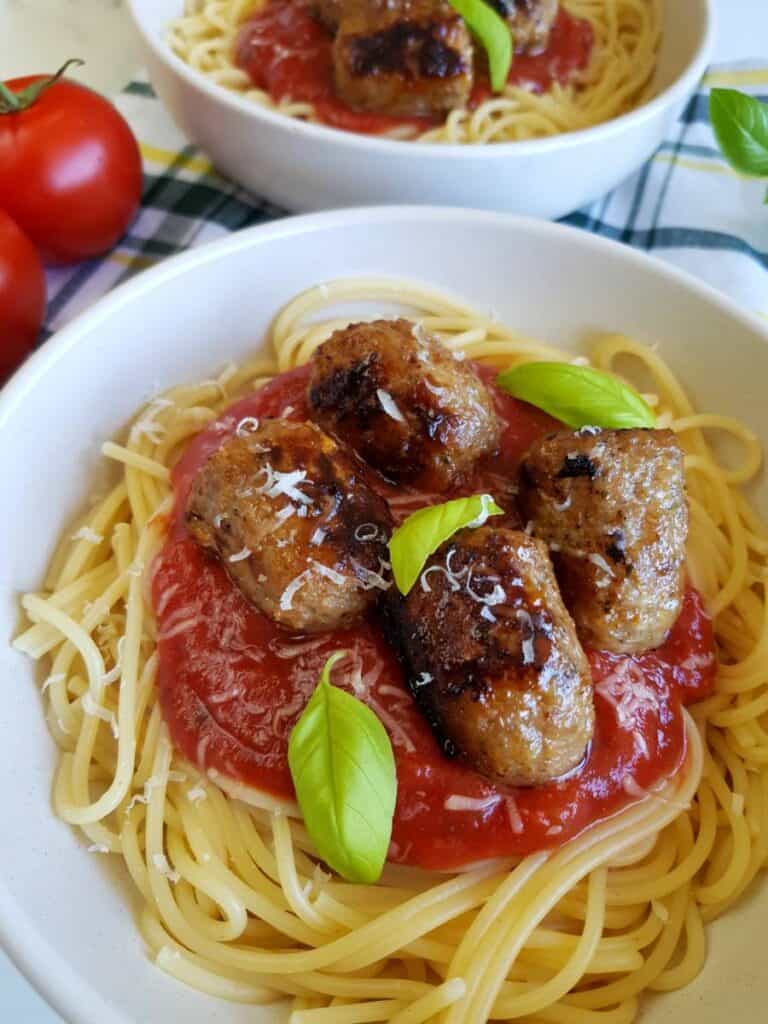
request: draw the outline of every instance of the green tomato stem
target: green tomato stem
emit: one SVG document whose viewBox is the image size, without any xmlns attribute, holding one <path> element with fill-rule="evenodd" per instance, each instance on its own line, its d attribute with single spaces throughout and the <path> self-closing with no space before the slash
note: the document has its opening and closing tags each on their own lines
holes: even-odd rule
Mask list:
<svg viewBox="0 0 768 1024">
<path fill-rule="evenodd" d="M 75 57 L 65 62 L 54 75 L 38 80 L 16 94 L 4 83 L 0 81 L 0 115 L 19 113 L 33 105 L 46 90 L 63 78 L 71 66 L 84 66 L 84 61 Z"/>
<path fill-rule="evenodd" d="M 4 83 L 0 81 L 0 113 L 6 113 L 17 112 L 21 107 L 20 101 L 17 97 Z"/>
</svg>

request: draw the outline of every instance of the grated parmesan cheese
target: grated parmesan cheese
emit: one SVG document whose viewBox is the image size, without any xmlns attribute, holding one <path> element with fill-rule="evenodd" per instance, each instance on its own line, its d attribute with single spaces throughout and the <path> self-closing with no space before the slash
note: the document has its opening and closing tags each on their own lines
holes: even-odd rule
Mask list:
<svg viewBox="0 0 768 1024">
<path fill-rule="evenodd" d="M 90 692 L 86 690 L 81 699 L 81 705 L 84 713 L 89 716 L 98 718 L 111 726 L 114 735 L 116 733 L 116 724 L 114 715 L 96 702 Z"/>
<path fill-rule="evenodd" d="M 506 593 L 498 582 L 494 582 L 493 578 L 483 578 L 480 582 L 493 582 L 494 586 L 490 594 L 484 596 L 477 593 L 471 586 L 472 580 L 473 568 L 470 568 L 465 585 L 465 590 L 470 597 L 477 602 L 491 608 L 497 605 L 502 604 L 506 601 Z"/>
<path fill-rule="evenodd" d="M 180 584 L 176 583 L 164 590 L 157 603 L 157 615 L 162 616 L 175 593 L 179 590 Z"/>
<path fill-rule="evenodd" d="M 352 559 L 352 563 L 358 578 L 359 585 L 361 589 L 366 590 L 379 589 L 386 592 L 392 585 L 392 581 L 385 579 L 383 573 L 391 571 L 391 564 L 383 559 L 379 558 L 379 568 L 378 572 L 370 569 L 360 563 L 356 559 Z"/>
<path fill-rule="evenodd" d="M 77 541 L 82 540 L 95 545 L 99 544 L 105 539 L 102 535 L 96 532 L 89 527 L 83 525 L 76 533 L 72 535 L 72 540 Z"/>
<path fill-rule="evenodd" d="M 469 567 L 465 566 L 462 570 L 457 571 L 452 568 L 451 562 L 456 553 L 456 547 L 451 547 L 446 556 L 445 566 L 439 565 L 432 566 L 423 571 L 420 578 L 421 587 L 424 592 L 431 592 L 428 580 L 429 574 L 433 572 L 439 572 L 444 573 L 453 593 L 461 589 L 461 582 L 469 571 Z"/>
<path fill-rule="evenodd" d="M 255 433 L 259 428 L 259 420 L 254 417 L 245 417 L 239 421 L 236 428 L 236 435 L 241 438 L 245 437 L 249 434 Z"/>
<path fill-rule="evenodd" d="M 534 642 L 532 638 L 528 637 L 522 641 L 522 645 L 523 665 L 526 666 L 533 664 L 535 660 L 535 655 Z"/>
<path fill-rule="evenodd" d="M 637 728 L 641 714 L 650 713 L 659 716 L 659 705 L 657 693 L 645 680 L 643 674 L 635 664 L 624 661 L 596 687 L 596 692 L 614 707 L 619 723 L 623 728 Z"/>
<path fill-rule="evenodd" d="M 186 793 L 186 799 L 195 804 L 207 798 L 207 792 L 203 787 L 199 786 L 191 789 Z"/>
<path fill-rule="evenodd" d="M 181 875 L 171 868 L 164 853 L 157 853 L 152 855 L 152 861 L 153 865 L 160 875 L 169 880 L 172 884 L 176 884 L 181 879 Z"/>
<path fill-rule="evenodd" d="M 714 663 L 715 659 L 714 655 L 710 653 L 705 655 L 696 654 L 692 654 L 682 662 L 681 667 L 687 671 L 708 667 Z"/>
<path fill-rule="evenodd" d="M 285 659 L 290 659 L 302 656 L 315 650 L 324 645 L 325 641 L 323 637 L 317 638 L 290 644 L 283 643 L 276 639 L 269 642 L 269 648 L 278 658 Z"/>
<path fill-rule="evenodd" d="M 245 560 L 250 557 L 252 552 L 248 547 L 243 547 L 240 551 L 233 555 L 229 556 L 228 561 L 231 563 L 236 563 Z"/>
<path fill-rule="evenodd" d="M 515 799 L 513 795 L 508 795 L 505 799 L 506 808 L 509 821 L 512 832 L 517 835 L 522 834 L 524 830 L 524 824 Z"/>
<path fill-rule="evenodd" d="M 454 794 L 446 799 L 444 803 L 445 810 L 452 811 L 477 811 L 481 812 L 495 808 L 502 799 L 498 794 L 492 794 L 486 797 L 475 798 Z"/>
<path fill-rule="evenodd" d="M 266 478 L 265 483 L 257 490 L 268 497 L 276 498 L 282 495 L 301 504 L 312 504 L 312 499 L 298 489 L 302 485 L 308 485 L 312 482 L 308 480 L 306 470 L 295 470 L 291 472 L 283 472 L 277 471 L 267 464 L 260 469 L 258 475 L 264 474 Z"/>
<path fill-rule="evenodd" d="M 357 526 L 354 532 L 354 537 L 357 541 L 362 543 L 376 540 L 379 534 L 379 530 L 377 525 L 373 523 L 364 523 Z"/>
<path fill-rule="evenodd" d="M 281 596 L 279 604 L 280 610 L 287 611 L 292 609 L 292 602 L 295 595 L 308 579 L 311 574 L 311 570 L 306 570 L 298 576 L 286 587 Z"/>
<path fill-rule="evenodd" d="M 281 509 L 280 509 L 276 515 L 276 520 L 280 525 L 292 517 L 296 511 L 296 507 L 290 503 Z"/>
<path fill-rule="evenodd" d="M 406 420 L 402 413 L 390 394 L 386 391 L 382 389 L 377 389 L 376 394 L 380 404 L 383 410 L 389 417 L 398 422 L 405 424 Z"/>
<path fill-rule="evenodd" d="M 161 424 L 156 421 L 154 417 L 157 410 L 149 409 L 146 416 L 135 422 L 131 429 L 129 438 L 131 444 L 136 444 L 141 438 L 145 436 L 149 439 L 151 443 L 157 445 L 161 443 L 162 439 L 166 432 L 166 428 Z"/>
<path fill-rule="evenodd" d="M 337 571 L 315 560 L 311 560 L 311 564 L 318 575 L 329 579 L 335 584 L 340 586 L 346 584 L 346 577 Z"/>
<path fill-rule="evenodd" d="M 481 504 L 481 508 L 477 517 L 467 524 L 466 528 L 471 529 L 478 528 L 484 525 L 488 519 L 490 514 L 490 507 L 493 500 L 491 494 L 483 494 L 480 496 Z"/>
<path fill-rule="evenodd" d="M 412 326 L 411 331 L 412 335 L 419 345 L 423 346 L 428 344 L 430 338 L 423 325 L 423 321 L 417 321 Z"/>
</svg>

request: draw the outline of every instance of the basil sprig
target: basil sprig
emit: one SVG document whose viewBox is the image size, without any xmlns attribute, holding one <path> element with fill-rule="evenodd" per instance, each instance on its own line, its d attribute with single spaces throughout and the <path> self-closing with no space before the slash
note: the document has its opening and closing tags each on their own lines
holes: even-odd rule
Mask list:
<svg viewBox="0 0 768 1024">
<path fill-rule="evenodd" d="M 655 418 L 651 409 L 637 392 L 612 375 L 592 368 L 557 362 L 532 362 L 519 365 L 499 375 L 496 383 L 511 395 L 543 410 L 571 428 L 594 426 L 610 429 L 655 428 Z"/>
<path fill-rule="evenodd" d="M 490 5 L 482 0 L 449 0 L 450 4 L 464 20 L 470 30 L 478 39 L 486 51 L 488 57 L 491 85 L 494 92 L 501 92 L 505 86 L 513 60 L 513 42 L 510 27 Z"/>
<path fill-rule="evenodd" d="M 713 89 L 710 98 L 710 115 L 715 134 L 725 157 L 734 169 L 744 174 L 760 177 L 768 177 L 768 106 L 756 99 L 737 90 L 727 89 Z"/>
<path fill-rule="evenodd" d="M 395 581 L 401 593 L 407 595 L 413 587 L 430 555 L 459 530 L 469 527 L 480 527 L 491 516 L 502 515 L 503 511 L 487 493 L 453 500 L 443 504 L 422 509 L 411 515 L 393 533 L 389 543 L 390 558 Z"/>
<path fill-rule="evenodd" d="M 290 736 L 288 754 L 289 766 L 306 827 L 322 859 L 348 881 L 371 884 L 380 878 L 390 842 L 397 790 L 394 756 L 389 737 L 378 717 L 363 702 L 330 683 L 330 668 L 346 654 L 340 650 L 326 660 L 316 688 Z"/>
</svg>

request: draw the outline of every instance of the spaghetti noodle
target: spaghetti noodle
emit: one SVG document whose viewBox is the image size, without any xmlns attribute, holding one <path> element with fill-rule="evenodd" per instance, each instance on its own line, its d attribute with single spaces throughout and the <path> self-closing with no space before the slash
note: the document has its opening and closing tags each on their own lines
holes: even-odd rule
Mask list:
<svg viewBox="0 0 768 1024">
<path fill-rule="evenodd" d="M 715 695 L 690 708 L 687 763 L 677 777 L 555 851 L 484 863 L 447 876 L 390 864 L 376 886 L 355 885 L 327 874 L 316 862 L 308 835 L 292 809 L 221 778 L 202 774 L 172 749 L 156 696 L 157 631 L 149 605 L 150 566 L 164 538 L 171 503 L 170 472 L 186 443 L 236 398 L 277 373 L 303 364 L 334 329 L 347 324 L 326 312 L 340 302 L 405 306 L 448 346 L 486 364 L 506 366 L 523 359 L 572 356 L 524 337 L 438 293 L 404 282 L 359 279 L 333 282 L 300 295 L 278 316 L 270 336 L 274 358 L 260 358 L 199 385 L 177 387 L 142 410 L 122 444 L 107 443 L 103 453 L 120 464 L 120 479 L 62 541 L 41 593 L 22 598 L 30 623 L 15 647 L 51 664 L 43 688 L 49 726 L 61 752 L 53 794 L 56 815 L 81 829 L 92 852 L 120 856 L 143 900 L 140 929 L 157 965 L 185 983 L 226 999 L 258 1004 L 284 996 L 293 998 L 292 1024 L 354 1024 L 368 1020 L 408 1024 L 522 1019 L 572 1024 L 625 1024 L 635 1018 L 641 993 L 681 988 L 697 975 L 705 960 L 704 926 L 741 896 L 768 859 L 768 607 L 766 575 L 768 533 L 740 490 L 760 466 L 760 445 L 745 425 L 724 417 L 696 413 L 671 371 L 655 352 L 619 334 L 598 338 L 589 353 L 594 366 L 625 372 L 645 384 L 660 424 L 675 430 L 685 450 L 691 514 L 690 571 L 713 615 L 721 662 Z M 720 464 L 708 437 L 722 431 L 740 444 L 744 457 L 736 466 Z"/>
<path fill-rule="evenodd" d="M 588 65 L 565 84 L 554 81 L 548 90 L 540 93 L 509 83 L 501 94 L 480 101 L 475 109 L 454 109 L 441 125 L 422 131 L 407 123 L 381 132 L 393 138 L 417 138 L 423 142 L 452 143 L 482 143 L 507 142 L 551 136 L 587 128 L 617 117 L 643 104 L 652 95 L 652 81 L 661 32 L 662 0 L 563 0 L 563 7 L 572 16 L 590 22 L 595 42 Z M 173 51 L 184 61 L 211 80 L 264 107 L 292 117 L 317 122 L 322 120 L 311 103 L 285 96 L 276 100 L 269 92 L 255 86 L 249 74 L 234 63 L 237 35 L 243 22 L 263 5 L 257 0 L 186 0 L 184 14 L 171 24 L 169 40 Z"/>
</svg>

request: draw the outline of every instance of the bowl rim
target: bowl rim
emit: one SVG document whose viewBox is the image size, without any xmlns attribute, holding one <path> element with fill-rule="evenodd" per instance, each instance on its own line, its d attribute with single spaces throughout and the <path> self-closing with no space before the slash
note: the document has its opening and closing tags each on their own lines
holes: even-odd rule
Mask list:
<svg viewBox="0 0 768 1024">
<path fill-rule="evenodd" d="M 715 307 L 753 334 L 757 341 L 768 345 L 768 322 L 745 310 L 731 298 L 692 275 L 649 254 L 573 226 L 499 212 L 447 207 L 405 205 L 351 208 L 284 218 L 249 228 L 172 257 L 115 288 L 74 319 L 40 347 L 0 391 L 0 435 L 34 388 L 56 371 L 57 364 L 75 347 L 86 344 L 91 332 L 148 293 L 196 268 L 245 250 L 267 245 L 274 240 L 291 239 L 364 224 L 373 228 L 380 224 L 431 228 L 448 223 L 498 226 L 506 232 L 542 237 L 562 245 L 577 244 L 586 254 L 601 253 L 623 263 L 630 275 L 640 273 L 679 286 L 698 301 Z M 100 995 L 52 948 L 46 936 L 27 920 L 23 905 L 14 898 L 0 876 L 0 946 L 36 991 L 66 1020 L 78 1024 L 126 1024 L 127 1018 L 104 1002 Z"/>
<path fill-rule="evenodd" d="M 544 138 L 480 145 L 428 142 L 413 144 L 406 140 L 389 139 L 345 131 L 326 125 L 307 122 L 258 105 L 208 78 L 188 65 L 149 29 L 139 8 L 142 0 L 127 0 L 127 8 L 133 23 L 146 48 L 178 78 L 217 101 L 264 124 L 321 143 L 335 143 L 374 154 L 439 160 L 441 156 L 471 161 L 543 154 L 568 148 L 609 141 L 624 131 L 644 122 L 689 96 L 703 76 L 713 54 L 716 34 L 715 0 L 701 0 L 702 21 L 698 48 L 685 68 L 669 86 L 642 106 L 597 125 Z"/>
</svg>

